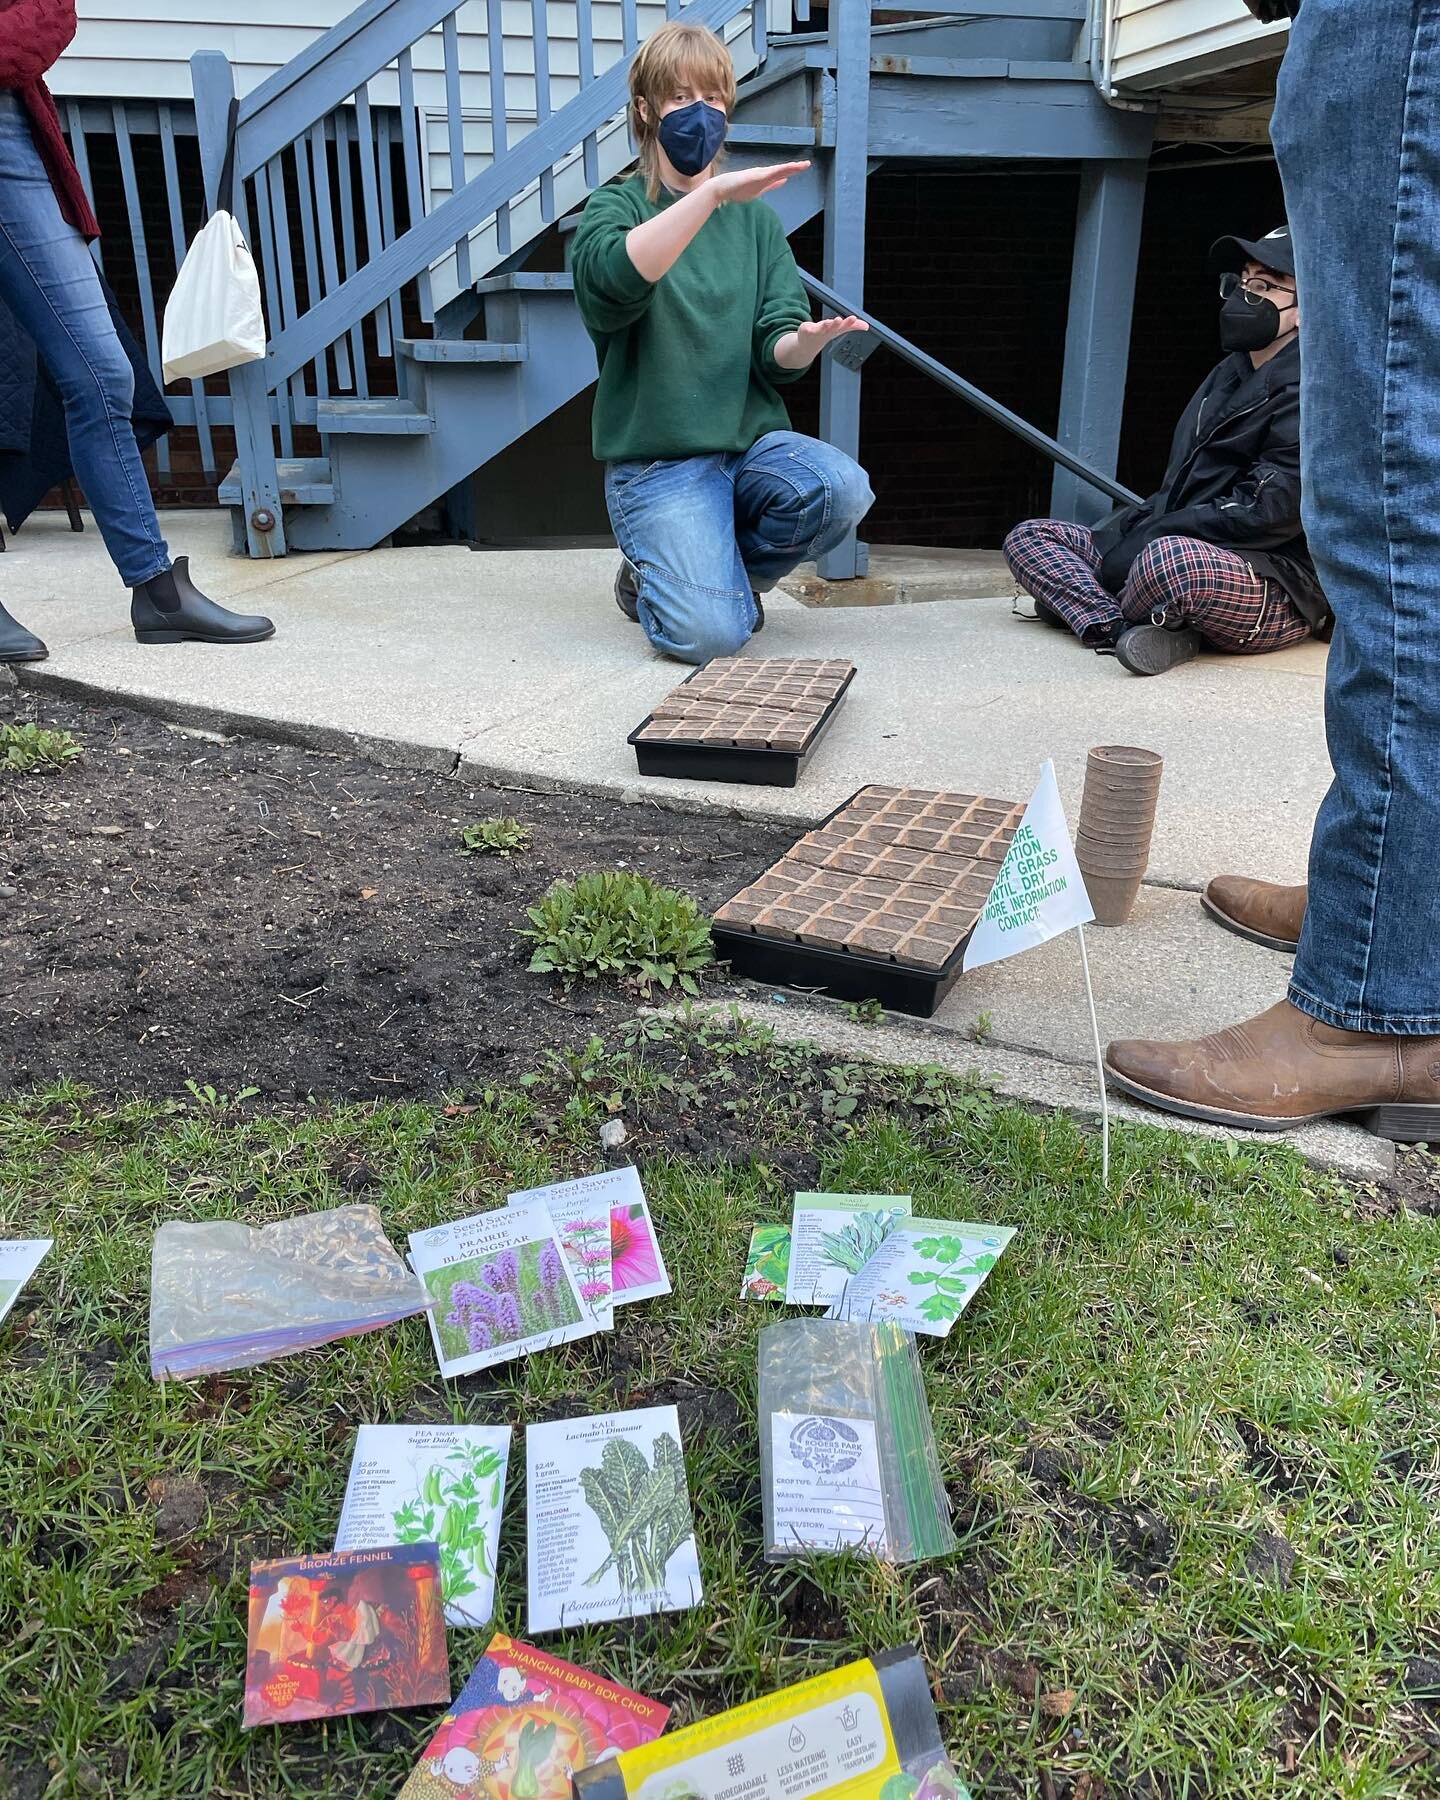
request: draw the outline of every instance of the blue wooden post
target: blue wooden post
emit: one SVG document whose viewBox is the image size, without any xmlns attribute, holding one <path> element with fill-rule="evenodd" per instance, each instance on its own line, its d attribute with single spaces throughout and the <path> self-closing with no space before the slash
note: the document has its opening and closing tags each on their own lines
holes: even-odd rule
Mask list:
<svg viewBox="0 0 1440 1800">
<path fill-rule="evenodd" d="M 830 48 L 836 64 L 835 141 L 825 188 L 824 280 L 850 303 L 864 304 L 865 222 L 868 169 L 868 120 L 870 73 L 871 0 L 845 0 L 843 5 L 831 5 L 829 16 Z M 860 432 L 861 376 L 859 367 L 846 366 L 827 352 L 821 365 L 820 436 L 858 460 Z M 819 571 L 826 579 L 850 579 L 865 575 L 868 562 L 867 548 L 853 534 L 820 560 Z"/>
<path fill-rule="evenodd" d="M 250 556 L 260 558 L 284 556 L 286 547 L 265 362 L 256 360 L 231 370 L 228 376 L 241 487 L 246 547 Z M 213 207 L 227 143 L 230 104 L 235 90 L 230 62 L 221 52 L 197 52 L 191 59 L 197 130 L 208 209 Z M 236 209 L 239 213 L 243 177 L 237 158 Z"/>
<path fill-rule="evenodd" d="M 1112 476 L 1117 467 L 1148 163 L 1138 159 L 1086 161 L 1082 166 L 1059 422 L 1056 438 L 1070 450 Z M 1051 512 L 1056 518 L 1090 524 L 1109 508 L 1111 502 L 1070 472 L 1057 467 L 1052 488 Z"/>
</svg>

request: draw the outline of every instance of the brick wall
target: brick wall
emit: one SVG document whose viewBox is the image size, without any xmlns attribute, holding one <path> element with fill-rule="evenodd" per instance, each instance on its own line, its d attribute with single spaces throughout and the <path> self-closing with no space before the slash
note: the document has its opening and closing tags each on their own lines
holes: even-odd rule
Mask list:
<svg viewBox="0 0 1440 1800">
<path fill-rule="evenodd" d="M 1073 165 L 883 169 L 870 182 L 866 305 L 918 345 L 1048 432 L 1056 429 L 1078 176 Z M 1278 177 L 1270 162 L 1181 168 L 1172 153 L 1160 154 L 1148 190 L 1120 469 L 1122 479 L 1143 491 L 1159 479 L 1175 417 L 1217 356 L 1214 293 L 1204 261 L 1209 242 L 1224 231 L 1263 232 L 1283 216 Z M 1047 509 L 1051 477 L 1050 464 L 883 349 L 866 364 L 861 452 L 878 494 L 866 533 L 874 541 L 994 547 L 1015 520 Z M 572 519 L 547 508 L 546 528 L 562 533 L 595 530 L 600 486 L 582 437 L 568 417 L 535 433 L 552 474 L 550 490 L 573 494 Z M 107 139 L 90 141 L 92 175 L 106 239 L 106 272 L 138 336 L 142 320 L 116 152 Z M 135 148 L 144 221 L 157 285 L 162 296 L 174 274 L 158 142 L 139 138 Z M 194 431 L 170 433 L 171 474 L 161 485 L 153 451 L 146 457 L 161 504 L 213 504 Z M 812 377 L 787 393 L 797 430 L 817 429 L 818 383 Z M 800 264 L 819 274 L 823 263 L 820 222 L 814 220 L 792 240 Z M 178 143 L 186 189 L 198 195 L 198 160 L 193 138 Z M 387 373 L 367 332 L 375 391 L 387 391 Z M 221 470 L 234 458 L 231 434 L 222 428 L 215 433 Z M 315 454 L 314 434 L 299 432 L 296 453 Z M 499 490 L 506 488 L 504 456 L 488 472 Z M 528 452 L 515 450 L 517 480 Z"/>
</svg>

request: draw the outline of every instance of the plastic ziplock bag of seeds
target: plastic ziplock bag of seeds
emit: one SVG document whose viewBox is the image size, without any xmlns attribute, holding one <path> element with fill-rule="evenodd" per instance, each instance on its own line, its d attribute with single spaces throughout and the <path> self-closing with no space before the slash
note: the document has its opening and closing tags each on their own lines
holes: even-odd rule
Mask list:
<svg viewBox="0 0 1440 1800">
<path fill-rule="evenodd" d="M 152 1254 L 151 1367 L 153 1378 L 188 1377 L 250 1366 L 335 1339 L 373 1330 L 427 1309 L 432 1304 L 421 1282 L 387 1241 L 376 1207 L 356 1204 L 289 1219 L 257 1229 L 236 1221 L 166 1222 L 156 1233 Z"/>
<path fill-rule="evenodd" d="M 894 1325 L 800 1317 L 766 1327 L 759 1339 L 759 1423 L 766 1559 L 775 1563 L 808 1553 L 852 1548 L 891 1563 L 908 1563 L 946 1555 L 957 1547 L 938 1463 L 932 1425 L 913 1336 Z"/>
</svg>

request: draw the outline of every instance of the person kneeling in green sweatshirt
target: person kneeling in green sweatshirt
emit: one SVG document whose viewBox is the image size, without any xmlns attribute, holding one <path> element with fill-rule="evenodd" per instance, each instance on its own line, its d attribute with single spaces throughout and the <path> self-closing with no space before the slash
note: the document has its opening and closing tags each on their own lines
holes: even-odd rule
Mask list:
<svg viewBox="0 0 1440 1800">
<path fill-rule="evenodd" d="M 596 345 L 600 374 L 593 415 L 593 452 L 606 466 L 606 504 L 623 559 L 615 599 L 661 652 L 693 664 L 736 653 L 764 623 L 759 592 L 842 541 L 874 503 L 865 471 L 835 447 L 793 432 L 778 387 L 803 375 L 830 341 L 867 327 L 854 317 L 814 321 L 777 213 L 758 201 L 808 163 L 732 172 L 716 170 L 736 92 L 734 69 L 724 44 L 705 28 L 670 21 L 645 43 L 631 68 L 631 117 L 639 154 L 639 174 L 595 191 L 585 208 L 574 246 L 573 273 L 580 313 Z"/>
</svg>

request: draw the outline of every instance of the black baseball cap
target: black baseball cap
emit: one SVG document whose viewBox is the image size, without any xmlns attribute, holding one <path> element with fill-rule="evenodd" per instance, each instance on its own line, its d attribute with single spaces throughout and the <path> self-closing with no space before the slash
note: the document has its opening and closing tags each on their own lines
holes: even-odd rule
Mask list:
<svg viewBox="0 0 1440 1800">
<path fill-rule="evenodd" d="M 1282 225 L 1258 240 L 1248 240 L 1237 236 L 1223 237 L 1213 244 L 1210 251 L 1210 263 L 1215 274 L 1241 271 L 1247 262 L 1254 261 L 1267 268 L 1294 276 L 1296 272 L 1293 242 L 1288 226 Z"/>
</svg>

